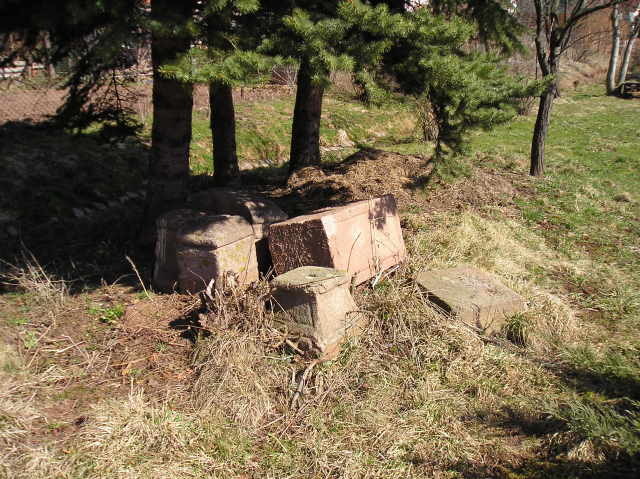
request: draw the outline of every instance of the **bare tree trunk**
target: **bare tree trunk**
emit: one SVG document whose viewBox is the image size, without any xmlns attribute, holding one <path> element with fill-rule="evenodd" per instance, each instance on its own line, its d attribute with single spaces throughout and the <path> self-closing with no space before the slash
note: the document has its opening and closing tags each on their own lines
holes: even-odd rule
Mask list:
<svg viewBox="0 0 640 479">
<path fill-rule="evenodd" d="M 630 33 L 628 40 L 626 44 L 623 56 L 623 61 L 621 66 L 619 75 L 618 80 L 618 84 L 623 83 L 626 79 L 627 73 L 631 58 L 634 45 L 640 31 L 640 17 L 637 17 L 631 26 Z"/>
<path fill-rule="evenodd" d="M 189 173 L 189 150 L 191 137 L 193 94 L 193 85 L 166 78 L 158 71 L 161 66 L 175 59 L 189 50 L 191 43 L 190 35 L 183 28 L 178 34 L 165 26 L 170 25 L 179 29 L 190 19 L 193 10 L 191 2 L 175 2 L 171 0 L 152 0 L 152 18 L 163 26 L 152 33 L 153 93 L 153 119 L 146 221 L 147 227 L 151 227 L 157 216 L 180 205 L 186 196 L 186 189 Z"/>
<path fill-rule="evenodd" d="M 303 58 L 298 72 L 297 83 L 297 90 L 292 129 L 290 161 L 289 166 L 289 174 L 306 166 L 319 165 L 321 161 L 319 144 L 321 115 L 324 90 L 324 86 L 313 84 L 308 59 Z"/>
<path fill-rule="evenodd" d="M 213 155 L 214 177 L 215 183 L 221 186 L 241 183 L 236 148 L 235 113 L 231 86 L 211 83 L 209 87 L 210 101 L 210 124 L 213 140 Z"/>
<path fill-rule="evenodd" d="M 544 91 L 540 98 L 539 107 L 533 134 L 531 152 L 530 175 L 540 177 L 544 175 L 545 143 L 550 121 L 550 115 L 556 90 L 555 83 Z"/>
<path fill-rule="evenodd" d="M 47 74 L 49 79 L 52 79 L 56 77 L 56 73 L 55 68 L 51 60 L 51 43 L 50 36 L 49 32 L 43 32 L 43 43 L 45 47 L 46 55 L 46 68 Z"/>
<path fill-rule="evenodd" d="M 612 95 L 616 87 L 616 81 L 618 66 L 618 62 L 620 46 L 620 20 L 621 14 L 619 5 L 615 4 L 612 8 L 611 14 L 612 36 L 612 41 L 611 52 L 607 76 L 607 94 Z"/>
</svg>

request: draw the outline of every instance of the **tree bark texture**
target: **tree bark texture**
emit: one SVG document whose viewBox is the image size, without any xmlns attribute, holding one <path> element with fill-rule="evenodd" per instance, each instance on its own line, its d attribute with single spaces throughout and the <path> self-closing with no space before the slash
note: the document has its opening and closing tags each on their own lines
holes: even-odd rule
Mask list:
<svg viewBox="0 0 640 479">
<path fill-rule="evenodd" d="M 607 94 L 611 95 L 614 91 L 616 87 L 616 81 L 617 75 L 620 44 L 620 24 L 621 14 L 619 5 L 615 4 L 612 8 L 611 14 L 612 36 L 612 42 L 610 58 L 607 75 L 607 86 L 606 84 Z"/>
<path fill-rule="evenodd" d="M 545 90 L 541 97 L 532 139 L 531 152 L 530 175 L 540 177 L 544 175 L 545 143 L 550 121 L 550 116 L 556 89 L 554 85 Z"/>
<path fill-rule="evenodd" d="M 319 165 L 321 161 L 319 142 L 320 134 L 320 125 L 324 87 L 313 83 L 308 59 L 303 58 L 297 75 L 297 88 L 292 130 L 289 175 L 295 171 L 308 166 Z"/>
<path fill-rule="evenodd" d="M 210 124 L 213 140 L 213 157 L 214 179 L 216 184 L 222 186 L 240 184 L 240 178 L 236 147 L 235 113 L 231 86 L 211 83 L 209 87 L 210 109 Z"/>
<path fill-rule="evenodd" d="M 623 56 L 623 61 L 621 66 L 619 75 L 618 80 L 618 84 L 623 83 L 626 79 L 627 74 L 633 50 L 634 44 L 640 32 L 640 16 L 634 20 L 631 26 L 629 37 L 626 44 Z"/>
<path fill-rule="evenodd" d="M 50 54 L 52 46 L 51 45 L 50 35 L 49 32 L 43 32 L 43 43 L 45 47 L 46 53 L 46 65 L 45 63 L 47 74 L 49 79 L 52 79 L 56 77 L 56 73 L 54 65 L 51 60 L 51 54 Z"/>
<path fill-rule="evenodd" d="M 166 78 L 158 71 L 161 66 L 174 60 L 188 51 L 191 45 L 191 36 L 183 29 L 177 33 L 173 28 L 182 26 L 190 19 L 193 10 L 191 1 L 177 2 L 170 0 L 152 0 L 152 17 L 162 25 L 152 35 L 153 89 L 152 93 L 153 107 L 152 139 L 149 174 L 149 189 L 147 203 L 147 222 L 152 222 L 162 213 L 181 205 L 186 195 L 186 189 L 189 172 L 189 149 L 191 137 L 193 99 L 192 94 L 192 85 Z"/>
</svg>

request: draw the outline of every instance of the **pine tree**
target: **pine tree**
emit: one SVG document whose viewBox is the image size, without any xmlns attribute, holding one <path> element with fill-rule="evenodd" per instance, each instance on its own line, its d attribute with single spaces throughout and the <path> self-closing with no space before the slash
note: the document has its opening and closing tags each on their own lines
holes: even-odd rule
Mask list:
<svg viewBox="0 0 640 479">
<path fill-rule="evenodd" d="M 291 150 L 289 168 L 290 174 L 302 167 L 320 164 L 319 136 L 323 97 L 326 88 L 330 82 L 330 72 L 338 70 L 351 70 L 355 68 L 365 72 L 366 66 L 374 64 L 381 59 L 381 54 L 392 46 L 391 38 L 397 34 L 403 23 L 401 16 L 390 13 L 386 4 L 373 7 L 355 0 L 348 2 L 296 2 L 297 8 L 284 18 L 278 31 L 262 46 L 262 50 L 296 59 L 299 63 L 296 97 L 291 138 Z"/>
<path fill-rule="evenodd" d="M 466 135 L 471 128 L 491 128 L 512 118 L 516 114 L 515 103 L 518 98 L 534 94 L 541 86 L 537 83 L 527 83 L 521 79 L 512 77 L 500 66 L 498 57 L 481 53 L 468 53 L 464 47 L 476 33 L 475 25 L 456 16 L 448 18 L 433 14 L 426 9 L 420 9 L 408 15 L 410 26 L 403 37 L 388 54 L 388 70 L 392 71 L 403 92 L 426 100 L 431 104 L 438 128 L 436 152 L 440 157 L 447 147 L 453 153 L 463 152 Z"/>
</svg>

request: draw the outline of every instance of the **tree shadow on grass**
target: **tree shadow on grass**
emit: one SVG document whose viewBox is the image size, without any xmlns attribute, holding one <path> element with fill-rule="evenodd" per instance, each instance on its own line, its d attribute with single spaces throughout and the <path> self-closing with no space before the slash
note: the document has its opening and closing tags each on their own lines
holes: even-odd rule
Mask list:
<svg viewBox="0 0 640 479">
<path fill-rule="evenodd" d="M 479 470 L 476 464 L 461 462 L 452 468 L 467 478 L 485 477 L 516 478 L 605 478 L 634 479 L 640 477 L 640 374 L 636 348 L 622 353 L 608 352 L 597 358 L 588 354 L 577 355 L 562 365 L 547 366 L 565 385 L 569 393 L 563 400 L 546 402 L 541 396 L 537 411 L 521 409 L 514 407 L 502 408 L 490 425 L 520 436 L 538 439 L 536 452 L 516 465 L 504 465 Z"/>
<path fill-rule="evenodd" d="M 490 466 L 479 466 L 464 462 L 455 464 L 449 469 L 458 473 L 460 477 L 467 479 L 484 479 L 488 478 L 505 479 L 635 479 L 640 476 L 640 463 L 637 458 L 625 458 L 627 459 L 608 460 L 595 464 L 591 464 L 580 460 L 562 459 L 552 459 L 548 460 L 540 459 L 526 460 L 516 467 Z"/>
<path fill-rule="evenodd" d="M 11 263 L 20 262 L 22 252 L 26 250 L 48 271 L 63 277 L 88 279 L 82 285 L 101 280 L 113 281 L 119 276 L 133 272 L 124 255 L 135 255 L 135 235 L 139 228 L 144 210 L 144 179 L 148 168 L 146 147 L 135 137 L 107 139 L 98 132 L 87 134 L 73 135 L 45 123 L 11 122 L 0 125 L 0 241 L 3 245 L 0 255 L 1 260 Z"/>
</svg>

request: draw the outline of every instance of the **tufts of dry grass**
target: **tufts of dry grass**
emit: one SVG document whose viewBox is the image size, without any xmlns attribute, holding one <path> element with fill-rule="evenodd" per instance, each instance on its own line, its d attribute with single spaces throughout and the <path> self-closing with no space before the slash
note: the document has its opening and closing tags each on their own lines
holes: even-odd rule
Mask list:
<svg viewBox="0 0 640 479">
<path fill-rule="evenodd" d="M 29 429 L 28 420 L 39 412 L 9 410 L 10 426 L 2 430 L 13 448 L 6 458 L 7 470 L 24 472 L 32 477 L 221 477 L 232 473 L 253 477 L 453 477 L 465 470 L 496 471 L 505 466 L 515 466 L 537 447 L 503 424 L 515 415 L 539 417 L 542 406 L 534 399 L 542 394 L 561 394 L 553 375 L 541 365 L 541 357 L 547 361 L 576 336 L 575 319 L 566 298 L 549 294 L 536 283 L 536 268 L 562 268 L 561 262 L 534 233 L 521 229 L 516 222 L 484 218 L 470 211 L 457 216 L 413 217 L 406 239 L 411 258 L 401 269 L 372 288 L 360 288 L 355 301 L 370 319 L 366 333 L 347 342 L 336 360 L 317 365 L 302 384 L 302 376 L 310 364 L 295 352 L 271 325 L 272 313 L 264 307 L 270 291 L 266 281 L 245 292 L 235 288 L 224 295 L 217 293 L 206 299 L 209 312 L 198 317 L 210 335 L 200 334 L 192 355 L 194 380 L 185 395 L 152 398 L 139 386 L 133 386 L 128 399 L 101 399 L 88 411 L 86 423 L 62 443 L 42 443 L 31 449 L 20 445 L 21 433 Z M 528 300 L 529 310 L 509 323 L 502 338 L 489 339 L 438 312 L 411 279 L 419 269 L 451 266 L 468 262 L 494 273 Z M 15 404 L 30 404 L 25 397 L 12 395 Z M 297 390 L 301 393 L 295 406 L 291 402 Z"/>
<path fill-rule="evenodd" d="M 18 264 L 3 263 L 3 267 L 0 271 L 0 283 L 25 293 L 33 295 L 39 303 L 43 304 L 50 308 L 58 308 L 62 306 L 69 292 L 68 285 L 64 280 L 58 279 L 47 273 L 33 254 L 27 251 L 23 251 L 22 256 L 22 261 Z"/>
<path fill-rule="evenodd" d="M 467 211 L 456 217 L 442 216 L 433 221 L 438 227 L 423 228 L 410 238 L 411 260 L 410 268 L 415 272 L 423 268 L 433 269 L 450 267 L 464 263 L 471 264 L 495 274 L 501 281 L 524 297 L 529 303 L 529 310 L 509 323 L 506 328 L 513 328 L 519 321 L 519 330 L 528 337 L 519 339 L 520 343 L 541 354 L 547 354 L 556 349 L 559 344 L 578 340 L 579 334 L 576 321 L 570 304 L 565 297 L 551 294 L 537 284 L 535 271 L 564 267 L 566 263 L 533 231 L 525 229 L 513 220 L 496 220 L 485 218 L 471 211 Z"/>
</svg>

